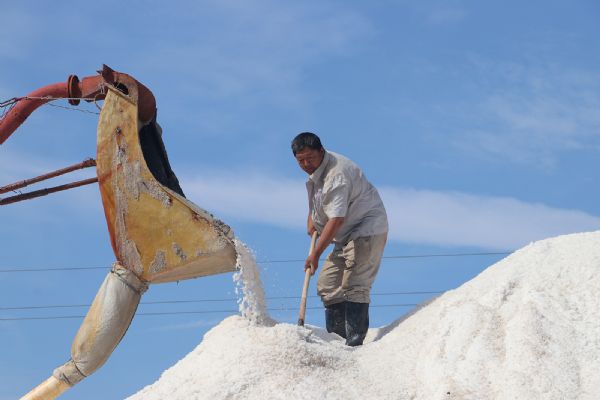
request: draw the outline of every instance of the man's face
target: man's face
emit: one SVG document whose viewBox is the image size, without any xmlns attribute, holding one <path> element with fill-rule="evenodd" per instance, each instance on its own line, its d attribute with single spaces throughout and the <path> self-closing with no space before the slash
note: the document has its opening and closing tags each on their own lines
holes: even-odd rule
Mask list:
<svg viewBox="0 0 600 400">
<path fill-rule="evenodd" d="M 313 174 L 320 165 L 323 160 L 324 156 L 324 149 L 316 150 L 308 147 L 298 152 L 297 151 L 295 157 L 301 169 L 310 175 Z"/>
</svg>

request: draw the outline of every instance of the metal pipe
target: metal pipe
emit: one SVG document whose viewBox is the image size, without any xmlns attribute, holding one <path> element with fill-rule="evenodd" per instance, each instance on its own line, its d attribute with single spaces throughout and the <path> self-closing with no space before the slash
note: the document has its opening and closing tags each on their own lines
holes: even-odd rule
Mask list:
<svg viewBox="0 0 600 400">
<path fill-rule="evenodd" d="M 95 166 L 96 164 L 95 160 L 90 158 L 80 163 L 67 167 L 48 173 L 43 175 L 0 187 L 0 194 L 1 194 L 16 190 L 38 182 L 62 175 L 73 171 L 81 169 Z"/>
<path fill-rule="evenodd" d="M 138 102 L 138 115 L 143 124 L 150 122 L 156 114 L 156 104 L 154 96 L 148 88 L 127 74 L 114 71 L 104 64 L 102 70 L 98 71 L 99 75 L 95 76 L 84 77 L 81 81 L 75 75 L 71 75 L 66 82 L 51 84 L 36 90 L 21 98 L 9 112 L 0 121 L 0 145 L 4 143 L 17 128 L 40 106 L 52 100 L 57 99 L 67 98 L 72 105 L 77 105 L 77 99 L 82 98 L 88 101 L 101 100 L 105 98 L 105 86 L 109 85 L 124 89 L 124 82 L 134 82 L 137 86 L 138 98 L 134 100 Z"/>
<path fill-rule="evenodd" d="M 39 197 L 47 195 L 53 193 L 66 190 L 73 188 L 98 182 L 98 178 L 95 177 L 84 180 L 74 182 L 67 184 L 35 191 L 0 199 L 0 206 L 6 205 L 21 201 Z"/>
<path fill-rule="evenodd" d="M 0 144 L 2 144 L 26 119 L 33 111 L 50 100 L 44 98 L 64 98 L 68 96 L 68 87 L 63 83 L 55 83 L 36 90 L 27 95 L 33 99 L 24 98 L 19 100 L 0 122 Z"/>
</svg>

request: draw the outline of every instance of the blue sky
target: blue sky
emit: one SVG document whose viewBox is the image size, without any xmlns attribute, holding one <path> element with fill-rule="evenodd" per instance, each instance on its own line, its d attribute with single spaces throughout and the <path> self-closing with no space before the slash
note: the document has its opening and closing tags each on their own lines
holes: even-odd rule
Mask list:
<svg viewBox="0 0 600 400">
<path fill-rule="evenodd" d="M 307 251 L 305 177 L 293 159 L 288 145 L 295 134 L 308 130 L 319 133 L 325 146 L 358 162 L 382 194 L 392 225 L 386 256 L 512 251 L 532 241 L 554 235 L 600 229 L 598 170 L 600 153 L 600 6 L 594 1 L 479 2 L 475 1 L 318 1 L 296 2 L 258 1 L 146 1 L 87 3 L 69 1 L 54 3 L 26 2 L 3 3 L 0 24 L 6 34 L 0 40 L 0 100 L 24 95 L 43 85 L 67 80 L 68 75 L 91 76 L 103 63 L 137 78 L 154 92 L 169 158 L 188 198 L 225 220 L 262 261 L 303 259 Z M 1 269 L 76 267 L 106 267 L 80 271 L 0 273 L 0 307 L 89 305 L 114 259 L 109 243 L 97 187 L 92 186 L 0 208 Z M 154 381 L 162 371 L 193 349 L 205 332 L 224 318 L 226 313 L 137 316 L 123 341 L 103 368 L 64 395 L 65 399 L 123 398 Z M 97 115 L 42 106 L 0 149 L 0 186 L 95 156 Z M 54 368 L 66 361 L 81 319 L 0 321 L 0 399 L 14 399 L 48 377 Z M 374 290 L 373 305 L 419 303 L 432 295 L 389 295 L 396 292 L 445 290 L 459 286 L 502 256 L 384 259 Z M 231 274 L 151 287 L 143 301 L 235 298 Z M 300 295 L 302 280 L 301 262 L 260 264 L 269 307 L 296 307 L 297 301 L 276 298 Z M 235 301 L 140 305 L 139 313 L 231 310 Z M 84 315 L 86 307 L 28 310 L 0 310 L 0 318 Z M 372 307 L 372 326 L 393 322 L 411 307 Z M 280 321 L 295 322 L 296 311 L 272 312 Z M 309 309 L 307 322 L 322 325 L 322 311 Z M 89 169 L 66 179 L 73 180 L 94 175 Z M 82 104 L 79 108 L 95 112 L 94 105 Z M 308 305 L 319 307 L 317 298 Z"/>
</svg>

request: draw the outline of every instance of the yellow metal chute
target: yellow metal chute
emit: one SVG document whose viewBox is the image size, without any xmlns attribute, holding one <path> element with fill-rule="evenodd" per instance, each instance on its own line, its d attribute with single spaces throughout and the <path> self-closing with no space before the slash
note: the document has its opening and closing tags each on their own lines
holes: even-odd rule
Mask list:
<svg viewBox="0 0 600 400">
<path fill-rule="evenodd" d="M 100 117 L 98 132 L 98 152 L 96 161 L 101 194 L 112 244 L 117 258 L 122 265 L 131 270 L 141 279 L 148 282 L 166 282 L 231 271 L 235 270 L 236 254 L 232 233 L 229 227 L 185 198 L 157 181 L 146 164 L 140 144 L 136 103 L 131 98 L 110 87 Z"/>
<path fill-rule="evenodd" d="M 101 367 L 121 340 L 132 320 L 141 297 L 151 283 L 169 282 L 236 270 L 236 254 L 233 232 L 228 226 L 188 200 L 173 187 L 168 187 L 156 178 L 145 157 L 140 136 L 145 134 L 143 129 L 156 121 L 140 123 L 138 116 L 138 82 L 121 74 L 117 86 L 108 85 L 98 127 L 98 139 L 96 166 L 99 185 L 111 242 L 117 261 L 101 286 L 73 342 L 70 359 L 54 371 L 53 375 L 22 398 L 26 400 L 48 400 L 53 399 Z"/>
</svg>

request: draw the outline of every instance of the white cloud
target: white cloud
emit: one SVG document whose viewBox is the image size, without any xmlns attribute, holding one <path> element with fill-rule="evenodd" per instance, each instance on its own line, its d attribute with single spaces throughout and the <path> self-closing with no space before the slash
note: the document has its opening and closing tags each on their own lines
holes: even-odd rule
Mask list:
<svg viewBox="0 0 600 400">
<path fill-rule="evenodd" d="M 20 3 L 13 7 L 14 21 L 6 24 L 7 30 L 23 33 L 21 29 L 13 29 L 16 23 L 42 34 L 34 35 L 24 43 L 8 38 L 0 46 L 3 56 L 24 47 L 22 57 L 32 62 L 19 62 L 24 65 L 36 65 L 35 55 L 53 56 L 53 63 L 46 68 L 4 70 L 4 78 L 0 77 L 0 89 L 6 89 L 4 98 L 25 94 L 34 88 L 65 79 L 69 72 L 77 73 L 80 77 L 93 75 L 99 59 L 117 70 L 131 74 L 150 87 L 158 99 L 160 121 L 186 124 L 185 132 L 199 131 L 206 135 L 242 132 L 247 125 L 255 123 L 247 114 L 265 106 L 274 113 L 282 109 L 300 113 L 310 112 L 314 99 L 307 96 L 309 89 L 303 84 L 311 68 L 333 62 L 361 48 L 361 40 L 370 35 L 373 29 L 369 20 L 351 7 L 322 2 L 283 2 L 264 0 L 248 2 L 211 0 L 199 2 L 188 1 L 175 4 L 155 1 L 144 7 L 131 3 L 118 3 L 119 13 L 112 12 L 110 7 L 83 6 L 78 8 L 56 5 L 41 13 L 38 7 Z M 70 31 L 85 30 L 99 20 L 110 20 L 113 25 L 128 28 L 95 30 L 83 36 L 69 35 Z M 139 21 L 154 21 L 131 24 L 128 15 L 137 15 Z M 59 16 L 70 24 L 50 24 Z M 56 48 L 49 47 L 49 43 L 64 43 Z M 81 48 L 84 53 L 73 53 L 72 48 Z M 0 13 L 0 22 L 4 20 L 4 14 Z"/>
<path fill-rule="evenodd" d="M 566 233 L 600 229 L 600 218 L 580 211 L 555 208 L 540 204 L 524 202 L 514 198 L 481 196 L 457 192 L 444 192 L 392 187 L 383 187 L 380 191 L 388 212 L 390 223 L 390 240 L 404 242 L 449 246 L 471 246 L 490 249 L 515 249 L 535 240 Z M 303 181 L 273 177 L 258 173 L 226 174 L 215 172 L 203 177 L 196 177 L 183 180 L 183 186 L 190 199 L 224 219 L 236 217 L 246 221 L 304 230 L 307 206 Z"/>
<path fill-rule="evenodd" d="M 445 192 L 385 187 L 381 191 L 387 209 L 391 227 L 390 236 L 392 240 L 408 242 L 455 246 L 474 246 L 484 248 L 509 250 L 518 248 L 532 241 L 562 234 L 600 229 L 600 217 L 593 216 L 580 211 L 554 208 L 538 203 L 529 203 L 508 197 L 497 197 L 481 196 L 458 192 Z"/>
<path fill-rule="evenodd" d="M 50 162 L 42 159 L 33 157 L 13 150 L 8 150 L 4 147 L 0 149 L 0 186 L 3 186 L 17 180 L 21 180 L 33 177 L 59 168 L 49 166 Z"/>
<path fill-rule="evenodd" d="M 132 74 L 148 83 L 157 96 L 162 91 L 180 102 L 208 99 L 212 102 L 222 100 L 235 101 L 243 97 L 246 106 L 261 101 L 299 105 L 300 99 L 301 83 L 307 68 L 351 52 L 359 41 L 371 32 L 371 22 L 351 7 L 323 2 L 281 2 L 273 0 L 259 0 L 250 2 L 209 0 L 200 2 L 188 1 L 173 4 L 155 1 L 142 7 L 137 4 L 108 1 L 119 8 L 120 12 L 115 14 L 110 7 L 83 6 L 75 8 L 58 4 L 41 13 L 39 7 L 26 4 L 7 5 L 0 14 L 0 25 L 8 32 L 19 32 L 18 41 L 8 35 L 0 41 L 0 54 L 7 58 L 48 52 L 48 42 L 64 40 L 70 45 L 53 49 L 54 62 L 50 68 L 54 71 L 72 71 L 75 66 L 90 67 L 88 63 L 73 55 L 72 48 L 81 46 L 92 58 L 99 57 L 114 68 Z M 84 29 L 107 17 L 112 23 L 129 29 L 99 29 L 82 36 L 68 36 L 68 32 Z M 51 24 L 59 16 L 70 24 Z M 128 15 L 137 15 L 140 22 L 133 25 Z M 80 76 L 93 75 L 93 71 L 81 70 Z"/>
<path fill-rule="evenodd" d="M 2 11 L 0 14 L 0 25 L 5 33 L 0 38 L 0 52 L 5 60 L 15 59 L 27 54 L 28 50 L 34 39 L 38 30 L 35 24 L 33 23 L 35 19 L 30 14 L 11 2 L 2 4 Z"/>
<path fill-rule="evenodd" d="M 390 221 L 390 241 L 448 246 L 472 246 L 491 249 L 515 249 L 532 241 L 561 234 L 600 229 L 600 218 L 581 211 L 555 208 L 538 203 L 529 203 L 508 197 L 494 197 L 449 191 L 445 192 L 401 187 L 381 187 L 380 192 L 384 200 Z M 208 172 L 202 175 L 180 174 L 184 191 L 189 199 L 227 222 L 229 218 L 298 230 L 306 229 L 307 198 L 304 181 L 270 175 L 259 171 L 224 172 L 219 170 L 201 169 Z M 25 202 L 20 206 L 1 210 L 22 221 L 60 220 L 63 212 L 69 213 L 72 219 L 72 213 L 101 215 L 101 204 L 97 190 L 75 189 L 62 196 L 60 201 L 50 200 Z M 0 159 L 0 181 L 5 184 L 24 177 L 30 177 L 50 170 L 47 163 L 6 151 Z M 89 176 L 89 171 L 79 171 L 62 179 L 72 181 Z"/>
<path fill-rule="evenodd" d="M 489 90 L 478 106 L 460 110 L 471 127 L 478 127 L 459 134 L 454 144 L 459 147 L 489 157 L 546 168 L 551 168 L 555 166 L 560 155 L 565 152 L 586 149 L 600 149 L 600 75 L 582 71 L 527 67 L 520 65 L 508 64 L 491 67 L 483 62 L 477 67 L 500 80 L 500 85 Z"/>
<path fill-rule="evenodd" d="M 463 21 L 467 15 L 466 8 L 461 0 L 422 0 L 417 2 L 404 2 L 405 9 L 412 10 L 413 12 L 427 23 L 433 25 L 442 25 L 456 23 Z"/>
<path fill-rule="evenodd" d="M 466 14 L 465 10 L 457 6 L 453 7 L 445 5 L 441 6 L 437 6 L 431 9 L 427 18 L 428 22 L 432 24 L 437 24 L 456 23 L 461 21 L 465 18 Z"/>
<path fill-rule="evenodd" d="M 15 66 L 29 59 L 33 51 L 34 44 L 40 38 L 40 29 L 34 16 L 29 12 L 25 11 L 19 2 L 3 2 L 0 11 L 0 26 L 5 34 L 0 36 L 0 53 L 2 56 L 2 63 L 0 63 L 0 102 L 23 94 L 18 93 L 19 83 L 16 79 Z M 0 109 L 0 117 L 2 114 L 5 109 Z"/>
<path fill-rule="evenodd" d="M 307 203 L 307 197 L 303 182 L 289 179 L 271 177 L 260 173 L 227 174 L 215 172 L 207 175 L 183 180 L 182 187 L 188 198 L 204 208 L 222 218 L 233 217 L 246 221 L 263 223 L 288 228 L 300 229 L 306 227 Z"/>
<path fill-rule="evenodd" d="M 368 21 L 348 7 L 336 7 L 322 3 L 285 3 L 274 1 L 238 2 L 227 1 L 204 4 L 199 8 L 190 7 L 189 16 L 196 16 L 201 21 L 196 28 L 196 32 L 186 42 L 165 40 L 156 48 L 161 57 L 153 62 L 151 67 L 172 71 L 177 68 L 178 84 L 185 82 L 184 86 L 177 88 L 176 92 L 183 96 L 199 94 L 217 100 L 228 98 L 244 97 L 250 103 L 268 99 L 272 102 L 297 104 L 303 72 L 307 67 L 350 51 L 359 39 L 371 31 Z M 181 22 L 182 16 L 172 16 Z M 174 64 L 173 60 L 183 61 Z"/>
</svg>

